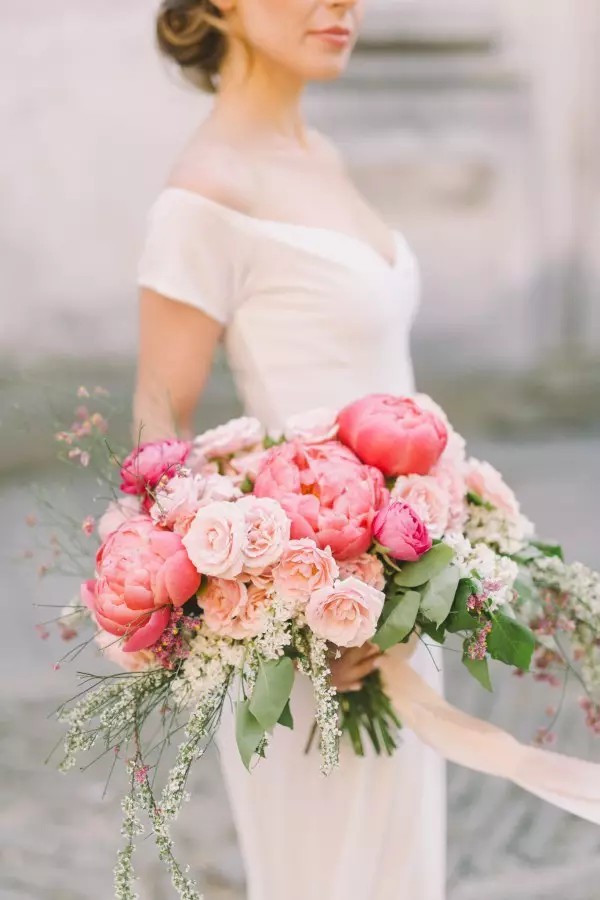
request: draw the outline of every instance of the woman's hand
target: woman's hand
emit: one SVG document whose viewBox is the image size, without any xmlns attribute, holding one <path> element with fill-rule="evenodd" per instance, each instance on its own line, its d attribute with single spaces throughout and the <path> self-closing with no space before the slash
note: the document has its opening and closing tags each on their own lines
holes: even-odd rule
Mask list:
<svg viewBox="0 0 600 900">
<path fill-rule="evenodd" d="M 332 685 L 341 693 L 361 690 L 363 679 L 377 669 L 381 651 L 375 645 L 368 643 L 359 648 L 349 648 L 341 651 L 342 655 L 338 659 L 332 658 L 330 665 Z"/>
</svg>

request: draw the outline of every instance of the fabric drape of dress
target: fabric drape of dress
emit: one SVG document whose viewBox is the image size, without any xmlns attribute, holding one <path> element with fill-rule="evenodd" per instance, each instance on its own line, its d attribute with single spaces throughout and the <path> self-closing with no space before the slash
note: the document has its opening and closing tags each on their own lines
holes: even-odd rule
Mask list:
<svg viewBox="0 0 600 900">
<path fill-rule="evenodd" d="M 281 427 L 288 415 L 320 407 L 336 409 L 368 393 L 410 394 L 414 388 L 409 346 L 410 328 L 418 306 L 419 280 L 415 259 L 402 236 L 395 234 L 395 260 L 387 261 L 363 241 L 335 230 L 254 219 L 185 190 L 170 188 L 163 192 L 150 213 L 148 237 L 138 276 L 141 285 L 205 312 L 223 325 L 227 355 L 245 411 L 271 428 Z M 442 900 L 445 896 L 445 775 L 443 761 L 406 729 L 400 750 L 390 759 L 370 753 L 361 760 L 344 744 L 339 769 L 326 779 L 320 774 L 318 749 L 304 753 L 314 717 L 310 682 L 297 677 L 292 700 L 295 730 L 277 729 L 266 758 L 248 775 L 238 756 L 231 711 L 227 711 L 218 736 L 222 766 L 246 869 L 249 900 Z M 438 693 L 442 689 L 439 657 L 420 646 L 410 663 Z"/>
</svg>

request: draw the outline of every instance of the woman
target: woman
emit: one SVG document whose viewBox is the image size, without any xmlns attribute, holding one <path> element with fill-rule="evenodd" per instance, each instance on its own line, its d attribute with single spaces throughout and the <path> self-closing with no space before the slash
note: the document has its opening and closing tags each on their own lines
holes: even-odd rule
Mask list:
<svg viewBox="0 0 600 900">
<path fill-rule="evenodd" d="M 217 343 L 223 339 L 246 412 L 277 428 L 289 415 L 317 407 L 337 408 L 369 392 L 409 393 L 414 390 L 408 337 L 419 295 L 416 264 L 402 236 L 390 232 L 349 181 L 336 150 L 322 137 L 306 128 L 298 105 L 307 82 L 338 78 L 346 67 L 361 24 L 364 0 L 167 0 L 158 14 L 160 48 L 217 94 L 214 109 L 175 164 L 168 186 L 153 207 L 145 253 L 141 265 L 141 338 L 135 416 L 147 439 L 190 430 L 193 412 L 208 375 Z M 445 813 L 443 764 L 408 732 L 392 760 L 371 755 L 361 760 L 344 746 L 339 770 L 326 780 L 319 773 L 318 755 L 304 753 L 312 716 L 311 685 L 299 678 L 292 702 L 295 731 L 279 729 L 269 748 L 268 759 L 248 776 L 239 759 L 230 718 L 223 722 L 219 738 L 222 763 L 245 862 L 251 900 L 440 900 L 444 897 Z M 378 662 L 372 647 L 347 653 L 334 667 L 333 680 L 340 691 L 355 689 Z M 414 656 L 414 665 L 438 690 L 440 677 L 436 663 L 424 648 Z"/>
</svg>

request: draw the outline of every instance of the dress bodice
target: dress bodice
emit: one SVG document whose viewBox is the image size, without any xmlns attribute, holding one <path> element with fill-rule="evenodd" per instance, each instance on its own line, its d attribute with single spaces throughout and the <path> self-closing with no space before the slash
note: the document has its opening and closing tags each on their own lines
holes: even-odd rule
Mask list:
<svg viewBox="0 0 600 900">
<path fill-rule="evenodd" d="M 148 235 L 139 270 L 139 283 L 172 299 L 199 308 L 224 326 L 224 341 L 237 389 L 247 412 L 260 418 L 268 427 L 278 427 L 291 414 L 323 406 L 337 408 L 365 394 L 375 392 L 412 393 L 413 379 L 409 345 L 410 330 L 418 303 L 419 277 L 415 259 L 402 235 L 394 234 L 396 257 L 392 264 L 362 240 L 332 229 L 256 219 L 180 188 L 169 188 L 161 194 L 150 213 Z"/>
</svg>

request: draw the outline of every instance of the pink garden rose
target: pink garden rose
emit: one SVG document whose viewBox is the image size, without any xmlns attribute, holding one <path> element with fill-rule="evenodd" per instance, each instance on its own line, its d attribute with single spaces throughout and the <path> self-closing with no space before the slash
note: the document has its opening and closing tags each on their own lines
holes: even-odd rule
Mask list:
<svg viewBox="0 0 600 900">
<path fill-rule="evenodd" d="M 377 624 L 383 608 L 386 595 L 353 577 L 338 582 L 333 586 L 313 592 L 306 609 L 307 624 L 316 635 L 340 647 L 360 647 L 372 638 L 377 629 Z"/>
<path fill-rule="evenodd" d="M 366 551 L 372 541 L 372 523 L 377 511 L 387 500 L 388 495 L 381 472 L 363 465 L 351 451 L 337 442 L 309 445 L 292 442 L 272 449 L 258 475 L 254 489 L 254 495 L 278 500 L 291 520 L 291 535 L 292 539 L 311 538 L 322 550 L 329 546 L 337 560 L 353 558 Z"/>
<path fill-rule="evenodd" d="M 123 648 L 127 652 L 145 649 L 156 642 L 167 626 L 172 606 L 180 607 L 196 593 L 200 584 L 200 576 L 188 559 L 180 536 L 156 527 L 149 518 L 140 516 L 127 522 L 109 537 L 97 554 L 97 576 L 93 596 L 86 583 L 86 593 L 93 604 L 95 617 L 99 626 L 111 634 L 128 638 Z"/>
<path fill-rule="evenodd" d="M 243 582 L 219 579 L 211 579 L 207 589 L 199 598 L 199 604 L 203 609 L 205 622 L 212 631 L 222 636 L 240 640 L 257 636 L 264 631 L 270 602 L 266 590 L 255 586 L 247 587 Z"/>
<path fill-rule="evenodd" d="M 235 485 L 239 487 L 242 483 L 248 479 L 254 482 L 265 459 L 268 451 L 263 449 L 231 458 L 225 466 L 225 471 L 227 475 Z"/>
<path fill-rule="evenodd" d="M 303 443 L 321 443 L 335 439 L 338 433 L 337 412 L 327 408 L 319 408 L 309 412 L 297 414 L 288 418 L 285 424 L 284 434 L 287 441 L 297 441 Z"/>
<path fill-rule="evenodd" d="M 450 446 L 430 473 L 442 486 L 447 495 L 449 506 L 447 532 L 463 533 L 468 515 L 468 510 L 466 498 L 467 488 L 465 477 L 465 468 L 464 463 L 456 462 L 448 452 Z"/>
<path fill-rule="evenodd" d="M 354 451 L 363 463 L 376 467 L 387 477 L 415 474 L 427 475 L 444 451 L 447 441 L 447 430 L 442 420 L 432 413 L 422 409 L 411 399 L 380 394 L 367 396 L 343 409 L 339 416 L 339 439 Z"/>
<path fill-rule="evenodd" d="M 320 549 L 312 539 L 304 538 L 290 541 L 273 573 L 273 580 L 276 591 L 284 599 L 299 603 L 306 602 L 314 591 L 332 586 L 339 573 L 337 564 L 334 559 L 330 548 Z"/>
<path fill-rule="evenodd" d="M 492 505 L 511 519 L 517 519 L 520 515 L 520 507 L 514 492 L 504 481 L 502 475 L 489 463 L 472 458 L 467 462 L 466 473 L 466 480 L 467 490 L 478 495 L 483 501 Z"/>
<path fill-rule="evenodd" d="M 94 639 L 99 646 L 103 657 L 125 670 L 131 672 L 140 672 L 153 667 L 156 663 L 156 659 L 153 653 L 148 650 L 142 650 L 135 652 L 127 652 L 123 650 L 122 643 L 120 639 L 109 633 L 101 630 L 96 634 Z"/>
<path fill-rule="evenodd" d="M 246 527 L 244 514 L 238 504 L 224 501 L 217 501 L 199 509 L 182 541 L 190 559 L 200 574 L 223 579 L 233 579 L 242 572 L 244 561 L 243 551 L 246 541 Z"/>
<path fill-rule="evenodd" d="M 165 476 L 171 478 L 177 473 L 178 467 L 184 464 L 189 454 L 191 446 L 189 442 L 173 439 L 142 444 L 127 457 L 121 468 L 121 489 L 124 493 L 132 495 L 141 495 L 148 491 L 153 491 Z"/>
<path fill-rule="evenodd" d="M 384 590 L 386 584 L 383 564 L 377 556 L 369 553 L 366 553 L 354 559 L 348 560 L 340 565 L 340 577 L 343 579 L 354 577 L 374 588 L 380 591 Z"/>
<path fill-rule="evenodd" d="M 278 502 L 269 498 L 260 498 L 250 495 L 238 501 L 237 508 L 242 511 L 245 522 L 245 540 L 243 550 L 243 570 L 250 574 L 258 574 L 278 562 L 290 538 L 291 523 L 284 510 Z"/>
<path fill-rule="evenodd" d="M 390 556 L 398 560 L 408 562 L 415 562 L 432 547 L 432 540 L 423 522 L 409 505 L 401 501 L 395 500 L 379 512 L 374 523 L 374 534 L 378 542 L 389 551 Z"/>
<path fill-rule="evenodd" d="M 152 519 L 163 527 L 171 529 L 183 535 L 187 533 L 192 521 L 199 509 L 216 501 L 230 501 L 242 496 L 231 480 L 218 474 L 212 474 L 205 477 L 194 475 L 184 469 L 180 474 L 170 480 L 155 493 L 155 502 L 149 511 Z"/>
<path fill-rule="evenodd" d="M 448 528 L 450 517 L 450 497 L 442 481 L 432 476 L 424 476 L 412 475 L 398 478 L 392 492 L 392 499 L 402 501 L 410 506 L 426 526 L 431 538 L 440 539 L 445 533 Z"/>
<path fill-rule="evenodd" d="M 98 523 L 97 530 L 101 542 L 105 542 L 111 533 L 115 531 L 123 524 L 133 518 L 140 515 L 141 511 L 141 507 L 138 497 L 126 495 L 117 501 L 111 501 Z"/>
<path fill-rule="evenodd" d="M 193 446 L 193 460 L 206 460 L 224 458 L 245 451 L 255 450 L 263 442 L 265 435 L 265 430 L 257 419 L 249 417 L 241 417 L 203 433 L 194 439 Z"/>
</svg>

